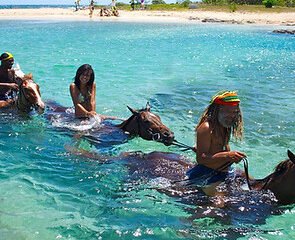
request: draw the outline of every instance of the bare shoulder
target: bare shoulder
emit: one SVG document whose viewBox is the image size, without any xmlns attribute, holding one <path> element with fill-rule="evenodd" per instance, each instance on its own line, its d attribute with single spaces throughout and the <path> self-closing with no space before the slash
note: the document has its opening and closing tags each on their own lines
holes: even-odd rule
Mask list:
<svg viewBox="0 0 295 240">
<path fill-rule="evenodd" d="M 70 86 L 70 88 L 76 88 L 76 84 L 75 83 L 71 83 Z"/>
<path fill-rule="evenodd" d="M 210 133 L 212 130 L 208 121 L 206 121 L 204 122 L 196 128 L 197 132 L 197 133 L 202 134 L 206 133 Z"/>
<path fill-rule="evenodd" d="M 73 92 L 78 90 L 77 85 L 76 87 L 75 83 L 71 83 L 70 86 L 70 91 Z"/>
<path fill-rule="evenodd" d="M 95 90 L 96 88 L 96 83 L 94 82 L 93 81 L 92 90 Z"/>
</svg>

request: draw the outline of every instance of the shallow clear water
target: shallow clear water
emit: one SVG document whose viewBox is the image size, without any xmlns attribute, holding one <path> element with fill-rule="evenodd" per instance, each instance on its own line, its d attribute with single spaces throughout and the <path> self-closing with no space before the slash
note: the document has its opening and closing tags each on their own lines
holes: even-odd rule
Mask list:
<svg viewBox="0 0 295 240">
<path fill-rule="evenodd" d="M 194 127 L 213 94 L 222 89 L 239 90 L 244 118 L 245 138 L 243 142 L 231 144 L 233 148 L 247 153 L 251 175 L 259 179 L 271 172 L 277 163 L 286 158 L 286 149 L 295 150 L 294 132 L 295 128 L 294 102 L 295 78 L 295 38 L 291 36 L 272 34 L 273 28 L 246 26 L 112 23 L 104 22 L 1 21 L 1 51 L 11 51 L 24 72 L 32 72 L 36 81 L 40 84 L 43 100 L 54 100 L 64 106 L 72 106 L 68 86 L 72 82 L 76 69 L 83 63 L 90 63 L 95 70 L 97 87 L 97 111 L 104 114 L 126 117 L 130 115 L 125 105 L 137 108 L 144 107 L 147 101 L 151 103 L 153 111 L 161 116 L 164 123 L 174 131 L 177 139 L 190 145 L 194 144 Z M 222 221 L 212 217 L 196 217 L 192 213 L 197 206 L 188 205 L 155 190 L 148 184 L 125 180 L 129 173 L 124 164 L 100 164 L 96 161 L 70 154 L 66 146 L 74 146 L 75 142 L 72 131 L 59 128 L 50 123 L 42 116 L 33 116 L 29 118 L 16 117 L 2 111 L 0 123 L 0 239 L 116 239 L 120 237 L 124 239 L 209 239 L 291 239 L 295 237 L 294 224 L 295 217 L 293 207 L 284 208 L 279 215 L 266 215 L 261 223 L 254 220 L 250 212 L 234 212 Z M 189 152 L 183 153 L 178 149 L 136 138 L 109 148 L 114 156 L 125 151 L 168 151 L 183 154 L 194 162 L 194 154 Z M 94 150 L 86 140 L 79 144 L 84 148 Z"/>
</svg>

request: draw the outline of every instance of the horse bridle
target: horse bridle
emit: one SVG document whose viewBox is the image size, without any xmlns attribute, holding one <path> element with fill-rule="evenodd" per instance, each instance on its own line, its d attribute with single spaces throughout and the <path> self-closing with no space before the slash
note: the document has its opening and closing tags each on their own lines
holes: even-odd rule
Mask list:
<svg viewBox="0 0 295 240">
<path fill-rule="evenodd" d="M 19 105 L 20 98 L 22 97 L 27 101 L 25 102 L 30 103 L 30 106 L 27 105 L 26 107 L 25 105 L 26 109 L 30 110 L 32 106 L 34 108 L 38 105 L 34 104 L 31 104 L 29 98 L 27 97 L 25 92 L 24 91 L 24 86 L 23 88 L 22 83 L 19 88 L 19 93 L 18 98 L 16 102 L 17 109 L 19 110 L 21 109 Z"/>
<path fill-rule="evenodd" d="M 161 134 L 159 133 L 153 133 L 150 127 L 147 131 L 151 136 L 152 140 L 155 141 L 160 142 L 158 141 L 162 140 L 161 138 Z M 140 129 L 141 129 L 140 127 L 141 121 L 138 116 L 134 115 L 134 116 L 136 119 L 137 124 L 138 128 L 138 135 L 141 136 L 142 136 L 142 133 Z"/>
</svg>

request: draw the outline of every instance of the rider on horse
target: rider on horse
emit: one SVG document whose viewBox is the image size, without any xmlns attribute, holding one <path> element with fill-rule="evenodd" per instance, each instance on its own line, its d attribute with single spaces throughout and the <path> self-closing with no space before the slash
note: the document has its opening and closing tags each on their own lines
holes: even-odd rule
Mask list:
<svg viewBox="0 0 295 240">
<path fill-rule="evenodd" d="M 203 190 L 207 195 L 215 195 L 215 187 L 225 180 L 228 174 L 229 166 L 233 163 L 237 163 L 247 156 L 243 153 L 238 151 L 231 151 L 230 149 L 229 142 L 231 135 L 237 139 L 242 139 L 243 135 L 243 125 L 242 114 L 239 105 L 240 101 L 236 92 L 230 91 L 222 91 L 213 96 L 210 102 L 210 104 L 204 112 L 196 128 L 197 148 L 196 150 L 197 154 L 197 161 L 198 165 L 188 171 L 187 175 L 192 183 L 204 187 Z"/>
<path fill-rule="evenodd" d="M 15 94 L 12 93 L 15 93 L 13 92 L 18 90 L 17 78 L 15 72 L 12 68 L 12 67 L 14 63 L 14 58 L 12 54 L 8 52 L 4 52 L 0 57 L 1 62 L 0 71 L 0 107 L 5 107 L 9 106 L 14 103 L 14 98 Z"/>
</svg>

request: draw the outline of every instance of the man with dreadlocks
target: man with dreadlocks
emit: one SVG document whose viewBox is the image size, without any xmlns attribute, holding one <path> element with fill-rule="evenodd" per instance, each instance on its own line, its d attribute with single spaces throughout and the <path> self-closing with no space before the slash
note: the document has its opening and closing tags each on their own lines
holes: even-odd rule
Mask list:
<svg viewBox="0 0 295 240">
<path fill-rule="evenodd" d="M 228 175 L 230 166 L 231 164 L 240 162 L 240 161 L 247 156 L 243 153 L 238 151 L 231 151 L 229 144 L 230 137 L 232 136 L 236 139 L 241 140 L 243 136 L 243 125 L 242 114 L 239 105 L 240 101 L 235 91 L 222 91 L 213 96 L 209 105 L 204 112 L 196 128 L 196 143 L 197 162 L 198 164 L 187 172 L 190 184 L 195 185 L 202 186 L 204 192 L 208 195 L 215 195 L 216 191 L 216 186 L 223 182 Z"/>
</svg>

